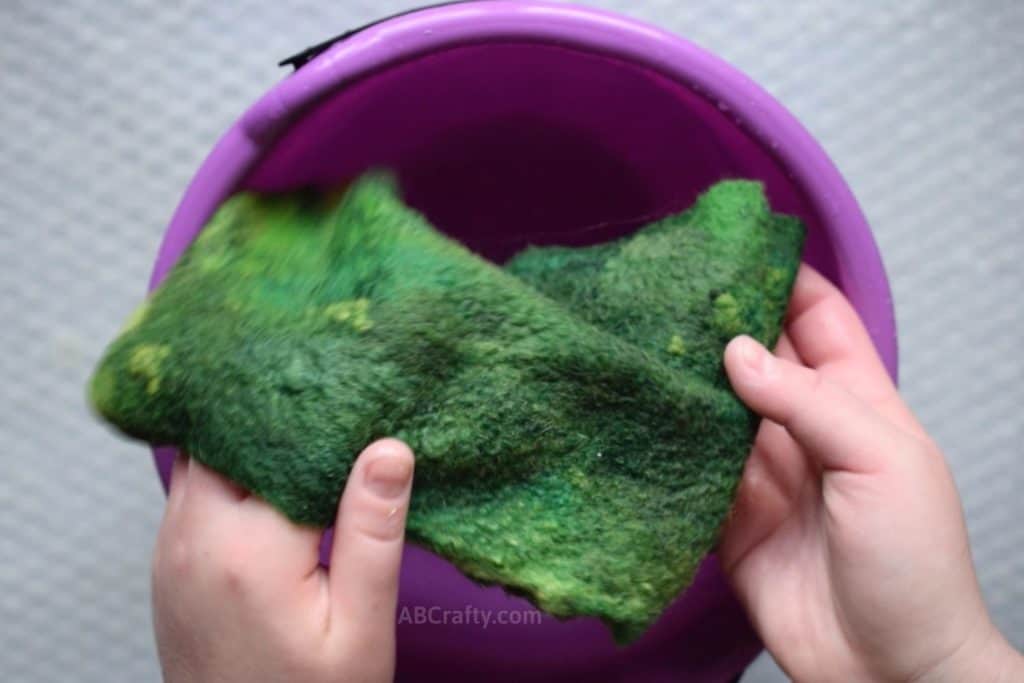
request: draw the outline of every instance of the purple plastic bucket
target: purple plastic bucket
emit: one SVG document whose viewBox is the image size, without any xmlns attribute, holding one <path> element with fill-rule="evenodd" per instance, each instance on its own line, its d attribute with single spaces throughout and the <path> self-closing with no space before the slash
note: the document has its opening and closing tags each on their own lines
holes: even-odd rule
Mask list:
<svg viewBox="0 0 1024 683">
<path fill-rule="evenodd" d="M 897 349 L 890 291 L 876 245 L 854 197 L 822 149 L 785 109 L 745 76 L 712 55 L 672 34 L 621 16 L 570 5 L 496 0 L 427 9 L 386 20 L 333 45 L 266 93 L 223 136 L 193 179 L 165 234 L 150 285 L 157 286 L 221 201 L 238 189 L 279 190 L 311 185 L 334 186 L 373 165 L 395 168 L 407 199 L 444 231 L 497 262 L 529 243 L 591 244 L 628 233 L 651 218 L 686 207 L 705 188 L 723 177 L 758 178 L 765 183 L 773 208 L 802 217 L 810 230 L 804 257 L 844 291 L 864 321 L 889 372 L 896 377 Z M 726 681 L 740 673 L 762 648 L 712 557 L 705 561 L 695 582 L 637 644 L 616 649 L 605 628 L 593 618 L 561 621 L 537 613 L 525 600 L 471 582 L 446 562 L 420 548 L 407 547 L 402 570 L 398 631 L 399 680 L 533 680 Z M 168 482 L 173 450 L 156 448 L 155 457 L 165 486 Z"/>
</svg>

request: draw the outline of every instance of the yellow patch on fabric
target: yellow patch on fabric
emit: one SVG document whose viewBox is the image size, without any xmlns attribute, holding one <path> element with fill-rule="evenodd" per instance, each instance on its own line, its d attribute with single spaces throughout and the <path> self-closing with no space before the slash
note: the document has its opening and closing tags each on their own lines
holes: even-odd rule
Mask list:
<svg viewBox="0 0 1024 683">
<path fill-rule="evenodd" d="M 134 349 L 129 359 L 128 368 L 132 374 L 146 380 L 146 390 L 148 394 L 154 394 L 159 390 L 162 365 L 164 361 L 170 353 L 170 347 L 165 345 L 143 344 Z"/>
<path fill-rule="evenodd" d="M 368 315 L 370 301 L 365 298 L 343 301 L 328 305 L 324 312 L 329 318 L 338 322 L 347 323 L 358 332 L 363 332 L 373 328 L 373 322 Z"/>
</svg>

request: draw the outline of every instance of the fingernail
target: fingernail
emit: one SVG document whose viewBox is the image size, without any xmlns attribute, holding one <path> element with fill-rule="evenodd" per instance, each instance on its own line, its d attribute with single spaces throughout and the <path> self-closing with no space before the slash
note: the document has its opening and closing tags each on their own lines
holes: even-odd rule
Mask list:
<svg viewBox="0 0 1024 683">
<path fill-rule="evenodd" d="M 769 360 L 769 355 L 764 347 L 758 342 L 750 337 L 744 337 L 741 347 L 741 357 L 744 363 L 749 369 L 758 374 L 764 374 Z"/>
<path fill-rule="evenodd" d="M 382 498 L 394 498 L 403 493 L 408 485 L 412 472 L 412 463 L 409 458 L 400 456 L 384 456 L 377 459 L 369 465 L 367 476 L 367 484 L 371 491 Z"/>
</svg>

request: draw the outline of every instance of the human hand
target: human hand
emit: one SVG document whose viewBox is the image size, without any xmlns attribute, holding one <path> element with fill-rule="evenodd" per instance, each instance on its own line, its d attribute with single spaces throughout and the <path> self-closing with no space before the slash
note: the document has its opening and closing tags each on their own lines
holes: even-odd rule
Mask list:
<svg viewBox="0 0 1024 683">
<path fill-rule="evenodd" d="M 959 498 L 943 456 L 902 401 L 880 361 L 861 322 L 844 297 L 822 276 L 804 265 L 798 275 L 784 333 L 774 356 L 749 337 L 735 338 L 725 350 L 725 366 L 738 396 L 764 419 L 746 466 L 719 552 L 722 563 L 768 650 L 787 674 L 799 681 L 919 680 L 942 681 L 1024 680 L 1024 662 L 991 624 L 974 572 Z"/>
<path fill-rule="evenodd" d="M 321 530 L 293 524 L 261 499 L 252 496 L 196 461 L 179 455 L 174 464 L 171 487 L 153 558 L 153 591 L 154 625 L 164 677 L 170 683 L 301 681 L 305 683 L 340 681 L 366 683 L 391 680 L 394 674 L 396 599 L 405 521 L 410 492 L 414 458 L 405 444 L 387 438 L 370 445 L 355 462 L 339 506 L 329 572 L 318 564 Z"/>
</svg>

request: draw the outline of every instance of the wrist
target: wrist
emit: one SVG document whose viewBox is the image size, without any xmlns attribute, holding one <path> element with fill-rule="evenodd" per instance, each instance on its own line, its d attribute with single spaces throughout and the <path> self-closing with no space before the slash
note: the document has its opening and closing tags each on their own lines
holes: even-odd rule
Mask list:
<svg viewBox="0 0 1024 683">
<path fill-rule="evenodd" d="M 1000 683 L 1024 680 L 1024 657 L 1010 644 L 990 621 L 986 620 L 984 627 L 977 630 L 964 642 L 963 646 L 935 665 L 922 675 L 913 679 L 915 683 L 950 683 L 968 680 L 980 683 Z"/>
<path fill-rule="evenodd" d="M 977 668 L 981 677 L 977 680 L 1009 683 L 1024 680 L 1024 656 L 1009 643 L 1002 634 L 996 631 L 995 645 L 988 659 Z"/>
</svg>

